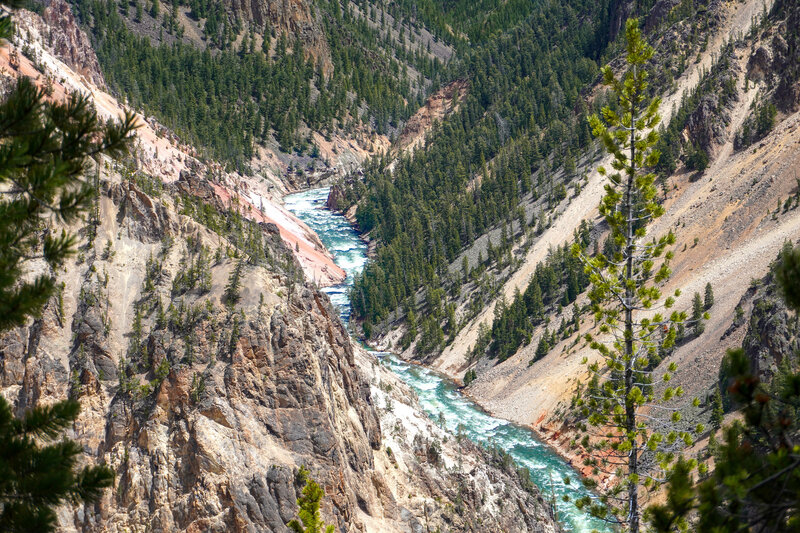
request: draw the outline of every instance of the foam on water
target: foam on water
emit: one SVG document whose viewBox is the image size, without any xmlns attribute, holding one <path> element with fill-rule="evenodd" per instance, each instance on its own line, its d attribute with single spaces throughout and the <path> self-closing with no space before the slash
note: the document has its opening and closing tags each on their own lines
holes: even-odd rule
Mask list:
<svg viewBox="0 0 800 533">
<path fill-rule="evenodd" d="M 421 406 L 434 419 L 442 419 L 449 430 L 462 433 L 475 442 L 497 446 L 511 455 L 517 463 L 530 471 L 532 480 L 539 486 L 545 497 L 555 496 L 559 518 L 565 530 L 581 532 L 594 530 L 608 531 L 606 524 L 590 517 L 570 503 L 564 503 L 561 498 L 568 495 L 573 499 L 588 494 L 579 482 L 577 473 L 549 447 L 540 442 L 530 430 L 489 415 L 459 392 L 453 383 L 444 377 L 426 368 L 409 364 L 387 352 L 373 352 L 377 357 L 392 370 L 417 393 Z M 285 205 L 314 231 L 334 256 L 335 262 L 347 272 L 347 279 L 343 284 L 325 289 L 334 304 L 338 306 L 343 320 L 347 322 L 350 314 L 349 291 L 355 275 L 360 273 L 367 261 L 367 247 L 343 216 L 327 210 L 324 205 L 329 191 L 325 187 L 285 197 Z M 570 485 L 564 482 L 565 477 L 571 479 Z"/>
</svg>

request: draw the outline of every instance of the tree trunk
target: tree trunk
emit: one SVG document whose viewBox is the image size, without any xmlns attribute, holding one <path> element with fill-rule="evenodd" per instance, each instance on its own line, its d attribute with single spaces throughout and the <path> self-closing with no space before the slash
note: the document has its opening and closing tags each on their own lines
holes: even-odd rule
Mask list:
<svg viewBox="0 0 800 533">
<path fill-rule="evenodd" d="M 629 283 L 633 277 L 634 242 L 633 217 L 633 205 L 632 190 L 636 172 L 635 153 L 635 138 L 636 108 L 637 104 L 635 94 L 631 96 L 631 115 L 630 168 L 627 181 L 625 206 L 626 224 L 626 267 L 625 278 L 626 282 L 625 337 L 625 352 L 626 357 L 625 378 L 626 431 L 629 438 L 636 432 L 636 415 L 634 403 L 630 398 L 630 393 L 634 386 L 633 368 L 634 364 L 633 312 L 634 292 Z M 629 533 L 639 533 L 638 484 L 630 479 L 628 483 L 629 509 Z M 638 474 L 638 449 L 637 442 L 634 435 L 632 448 L 629 453 L 628 464 L 628 475 Z M 636 67 L 634 67 L 634 80 L 636 75 Z"/>
</svg>

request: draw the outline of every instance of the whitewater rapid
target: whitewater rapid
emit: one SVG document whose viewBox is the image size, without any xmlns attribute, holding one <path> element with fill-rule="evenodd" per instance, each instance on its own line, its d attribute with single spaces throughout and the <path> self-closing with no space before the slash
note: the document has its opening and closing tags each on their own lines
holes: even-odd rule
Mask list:
<svg viewBox="0 0 800 533">
<path fill-rule="evenodd" d="M 496 446 L 509 454 L 519 465 L 529 469 L 532 481 L 539 487 L 546 500 L 555 497 L 558 517 L 565 531 L 587 532 L 592 530 L 611 531 L 606 524 L 589 516 L 570 503 L 562 501 L 565 495 L 573 499 L 589 494 L 582 486 L 575 470 L 548 446 L 543 443 L 528 429 L 490 415 L 462 394 L 449 379 L 424 367 L 407 363 L 387 352 L 371 352 L 387 365 L 417 393 L 422 408 L 435 420 L 443 419 L 446 427 L 454 433 L 460 432 L 477 443 Z M 344 284 L 322 289 L 339 309 L 343 320 L 347 323 L 350 313 L 349 291 L 355 275 L 362 271 L 367 261 L 367 246 L 354 230 L 346 218 L 325 208 L 328 188 L 321 188 L 290 195 L 285 198 L 285 206 L 312 229 L 333 255 L 336 263 L 348 274 Z"/>
</svg>

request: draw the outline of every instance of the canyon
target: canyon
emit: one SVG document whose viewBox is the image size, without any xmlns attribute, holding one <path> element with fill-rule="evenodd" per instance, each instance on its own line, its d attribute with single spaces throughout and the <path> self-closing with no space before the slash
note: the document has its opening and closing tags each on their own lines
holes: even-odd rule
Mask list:
<svg viewBox="0 0 800 533">
<path fill-rule="evenodd" d="M 571 500 L 596 495 L 579 484 L 582 477 L 607 489 L 616 475 L 599 475 L 576 447 L 575 391 L 590 378 L 585 364 L 599 359 L 585 335 L 598 333 L 587 282 L 579 281 L 567 246 L 582 239 L 593 253 L 615 247 L 598 206 L 608 181 L 597 169 L 612 162 L 592 138 L 586 117 L 612 101 L 597 69 L 606 62 L 617 75 L 624 71 L 623 20 L 635 14 L 657 52 L 649 63 L 651 95 L 660 97 L 662 165 L 655 168 L 662 216 L 646 230 L 656 238 L 675 232 L 670 280 L 659 287 L 687 311 L 705 290 L 710 317 L 659 358 L 653 371 L 666 372 L 700 407 L 672 401 L 688 424 L 708 424 L 714 415 L 712 397 L 723 389 L 725 353 L 740 346 L 765 382 L 796 362 L 797 319 L 776 293 L 775 260 L 800 237 L 800 38 L 797 33 L 800 11 L 787 0 L 567 2 L 553 5 L 312 0 L 235 2 L 37 1 L 13 12 L 17 34 L 0 48 L 0 95 L 7 95 L 22 76 L 32 79 L 55 102 L 75 92 L 86 95 L 103 121 L 136 112 L 136 140 L 127 156 L 87 160 L 84 179 L 96 187 L 90 213 L 65 228 L 48 219 L 42 225 L 78 235 L 78 251 L 61 269 L 32 258 L 25 276 L 52 275 L 59 290 L 36 317 L 0 337 L 0 392 L 17 414 L 67 398 L 81 402 L 81 415 L 65 435 L 82 446 L 84 464 L 108 464 L 117 476 L 96 504 L 59 507 L 59 531 L 290 531 L 307 475 L 322 486 L 321 518 L 341 532 L 530 531 L 542 532 L 608 530 Z M 513 332 L 502 325 L 537 276 L 549 277 L 538 306 Z M 709 455 L 709 432 L 702 431 L 688 453 Z M 741 417 L 726 404 L 725 421 Z"/>
</svg>

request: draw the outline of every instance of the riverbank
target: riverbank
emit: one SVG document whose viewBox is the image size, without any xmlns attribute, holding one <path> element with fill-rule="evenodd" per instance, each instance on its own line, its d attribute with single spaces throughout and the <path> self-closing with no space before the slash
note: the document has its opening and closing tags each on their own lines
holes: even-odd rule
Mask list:
<svg viewBox="0 0 800 533">
<path fill-rule="evenodd" d="M 553 453 L 557 455 L 574 470 L 576 477 L 593 477 L 592 467 L 584 466 L 585 455 L 579 453 L 570 445 L 573 435 L 573 428 L 568 427 L 563 423 L 549 418 L 542 413 L 534 423 L 528 423 L 520 422 L 493 411 L 487 406 L 482 398 L 472 393 L 470 389 L 464 386 L 461 380 L 436 367 L 428 367 L 419 362 L 402 358 L 402 356 L 394 354 L 408 364 L 418 366 L 436 374 L 453 384 L 463 396 L 471 401 L 488 416 L 504 420 L 529 431 Z M 385 349 L 366 343 L 370 348 L 379 352 L 385 351 Z M 608 476 L 596 479 L 602 484 Z"/>
<path fill-rule="evenodd" d="M 373 351 L 369 354 L 389 367 L 419 397 L 419 404 L 429 417 L 458 438 L 465 437 L 476 443 L 497 449 L 522 467 L 527 469 L 534 484 L 540 487 L 542 493 L 558 501 L 558 511 L 567 531 L 607 530 L 605 524 L 590 517 L 570 504 L 562 502 L 563 497 L 574 498 L 589 494 L 577 480 L 577 471 L 544 439 L 539 439 L 534 430 L 491 415 L 488 411 L 463 394 L 455 382 L 438 372 L 417 364 L 407 362 L 390 353 Z M 367 261 L 367 245 L 354 230 L 346 218 L 325 208 L 327 189 L 317 189 L 285 197 L 286 207 L 312 228 L 333 255 L 335 260 L 347 273 L 347 280 L 342 284 L 324 289 L 341 311 L 343 320 L 347 321 L 349 317 L 348 291 L 356 274 L 360 273 Z"/>
</svg>

